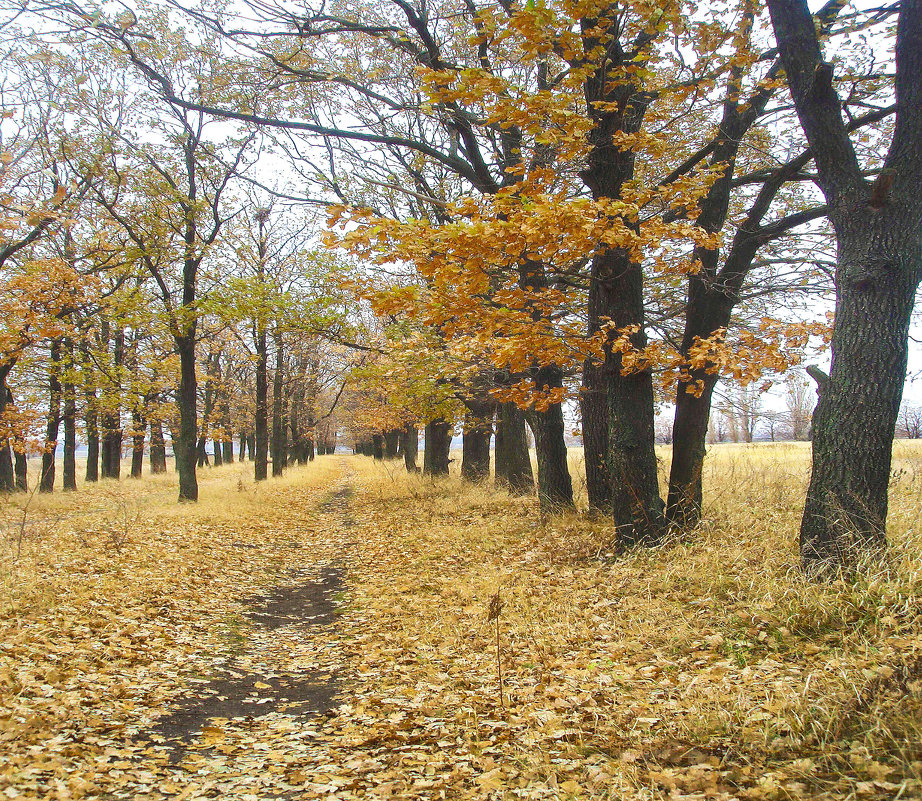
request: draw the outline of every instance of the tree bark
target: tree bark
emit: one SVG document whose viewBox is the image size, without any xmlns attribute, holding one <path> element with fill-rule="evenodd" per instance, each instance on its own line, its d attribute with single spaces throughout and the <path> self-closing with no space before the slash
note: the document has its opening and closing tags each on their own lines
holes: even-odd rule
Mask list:
<svg viewBox="0 0 922 801">
<path fill-rule="evenodd" d="M 464 480 L 476 482 L 488 479 L 490 472 L 490 442 L 493 431 L 492 420 L 495 404 L 481 400 L 465 400 L 467 408 L 464 421 L 462 452 L 461 476 Z"/>
<path fill-rule="evenodd" d="M 451 434 L 452 424 L 442 419 L 438 419 L 427 423 L 425 430 L 424 465 L 424 473 L 433 476 L 449 475 Z"/>
<path fill-rule="evenodd" d="M 523 411 L 517 407 L 515 403 L 507 402 L 499 405 L 497 412 L 496 445 L 496 463 L 495 482 L 498 487 L 503 487 L 513 494 L 526 495 L 534 492 L 534 480 L 525 426 L 525 416 Z"/>
<path fill-rule="evenodd" d="M 608 432 L 607 381 L 602 374 L 601 367 L 587 359 L 584 365 L 580 401 L 584 462 L 589 510 L 591 515 L 611 515 L 611 497 L 612 489 L 608 469 Z"/>
<path fill-rule="evenodd" d="M 400 430 L 395 429 L 384 432 L 384 458 L 389 460 L 398 458 L 398 453 L 400 441 Z"/>
<path fill-rule="evenodd" d="M 254 335 L 257 358 L 255 372 L 256 393 L 254 426 L 255 450 L 250 451 L 255 454 L 254 468 L 256 481 L 266 480 L 268 473 L 268 444 L 269 440 L 268 427 L 268 351 L 266 331 L 262 328 L 257 328 Z"/>
<path fill-rule="evenodd" d="M 115 384 L 110 389 L 109 396 L 102 415 L 102 477 L 118 479 L 120 475 L 121 455 L 123 433 L 121 426 L 121 418 L 119 398 L 121 377 L 120 372 L 124 363 L 125 351 L 124 330 L 119 327 L 115 331 L 112 363 L 115 376 Z"/>
<path fill-rule="evenodd" d="M 49 387 L 49 403 L 41 465 L 41 473 L 39 487 L 39 493 L 52 493 L 55 479 L 56 453 L 57 442 L 60 428 L 61 416 L 62 387 L 60 379 L 60 371 L 62 355 L 62 343 L 60 339 L 53 339 L 50 344 L 50 361 L 48 369 Z"/>
<path fill-rule="evenodd" d="M 96 386 L 90 377 L 91 373 L 88 343 L 84 340 L 81 345 L 82 355 L 82 371 L 85 390 L 84 394 L 85 404 L 84 418 L 87 442 L 87 457 L 85 479 L 86 483 L 97 482 L 99 478 L 100 440 L 98 422 L 98 402 Z"/>
<path fill-rule="evenodd" d="M 657 479 L 654 430 L 654 401 L 652 375 L 648 369 L 622 375 L 622 353 L 612 350 L 611 340 L 618 332 L 631 328 L 630 344 L 637 349 L 645 347 L 643 280 L 643 267 L 625 249 L 600 248 L 592 257 L 588 303 L 588 334 L 595 335 L 606 321 L 614 328 L 605 347 L 605 359 L 599 370 L 605 379 L 608 416 L 607 435 L 607 465 L 612 492 L 611 505 L 613 518 L 621 545 L 652 544 L 662 541 L 666 528 Z M 640 54 L 635 61 L 640 66 L 646 50 L 635 43 L 626 48 L 610 48 L 612 60 L 605 59 L 585 81 L 584 90 L 593 124 L 589 137 L 590 149 L 585 170 L 580 175 L 596 200 L 621 198 L 625 184 L 635 176 L 635 152 L 610 146 L 614 135 L 640 132 L 652 96 L 630 81 L 612 81 L 609 72 L 623 66 L 635 46 Z M 584 45 L 593 48 L 601 45 L 598 26 L 588 26 L 583 31 Z M 630 228 L 637 225 L 627 218 L 612 218 L 612 225 Z M 614 7 L 605 12 L 605 20 L 617 26 Z"/>
<path fill-rule="evenodd" d="M 68 338 L 65 342 L 65 351 L 67 355 L 67 367 L 68 373 L 63 382 L 63 419 L 64 433 L 62 475 L 62 485 L 64 492 L 76 491 L 77 487 L 76 480 L 76 389 L 73 379 L 72 371 L 74 366 L 74 348 L 72 339 Z"/>
<path fill-rule="evenodd" d="M 130 471 L 131 478 L 141 478 L 143 471 L 143 460 L 145 443 L 146 421 L 142 413 L 137 409 L 132 412 L 132 455 Z"/>
<path fill-rule="evenodd" d="M 372 452 L 374 460 L 379 461 L 384 459 L 384 436 L 379 433 L 372 434 Z"/>
<path fill-rule="evenodd" d="M 853 564 L 860 555 L 879 553 L 886 544 L 885 530 L 893 437 L 905 378 L 910 316 L 922 272 L 922 62 L 922 0 L 902 0 L 895 36 L 897 120 L 883 169 L 872 186 L 865 180 L 842 116 L 841 103 L 833 84 L 833 66 L 823 60 L 814 21 L 804 0 L 769 0 L 769 9 L 786 76 L 800 122 L 815 157 L 817 182 L 824 194 L 837 239 L 836 307 L 830 375 L 820 381 L 819 399 L 813 420 L 813 466 L 800 532 L 801 557 L 806 571 L 820 573 Z"/>
<path fill-rule="evenodd" d="M 4 417 L 8 406 L 11 402 L 11 394 L 6 385 L 7 378 L 12 368 L 13 364 L 2 364 L 0 368 L 0 425 L 4 427 L 4 432 L 0 439 L 0 492 L 13 492 L 16 488 L 14 474 L 12 452 L 10 440 L 5 431 L 6 425 Z"/>
<path fill-rule="evenodd" d="M 150 421 L 150 470 L 152 475 L 162 474 L 167 471 L 166 452 L 162 423 L 158 416 Z"/>
<path fill-rule="evenodd" d="M 179 502 L 198 502 L 198 487 L 196 467 L 196 453 L 198 421 L 197 416 L 197 382 L 195 366 L 195 322 L 189 324 L 190 332 L 184 335 L 174 334 L 175 346 L 180 358 L 180 377 L 177 401 L 179 416 L 179 425 L 178 436 L 174 438 L 173 444 L 177 471 L 179 475 Z"/>
<path fill-rule="evenodd" d="M 284 388 L 285 367 L 284 346 L 282 335 L 277 331 L 274 336 L 276 359 L 273 383 L 272 430 L 272 476 L 277 477 L 282 476 L 287 463 L 287 432 L 284 409 L 285 405 Z"/>
<path fill-rule="evenodd" d="M 28 469 L 26 453 L 20 449 L 14 450 L 15 474 L 15 485 L 16 491 L 25 493 L 29 492 L 28 477 Z"/>
<path fill-rule="evenodd" d="M 412 473 L 416 473 L 420 471 L 417 465 L 418 449 L 418 430 L 414 425 L 407 424 L 401 431 L 401 439 L 400 446 L 407 472 Z"/>
<path fill-rule="evenodd" d="M 545 411 L 534 409 L 525 414 L 534 435 L 538 474 L 538 488 L 539 502 L 543 510 L 550 511 L 573 506 L 572 480 L 569 473 L 562 407 L 560 403 L 552 403 Z M 536 385 L 540 391 L 562 387 L 562 371 L 555 364 L 539 367 L 536 377 Z"/>
</svg>

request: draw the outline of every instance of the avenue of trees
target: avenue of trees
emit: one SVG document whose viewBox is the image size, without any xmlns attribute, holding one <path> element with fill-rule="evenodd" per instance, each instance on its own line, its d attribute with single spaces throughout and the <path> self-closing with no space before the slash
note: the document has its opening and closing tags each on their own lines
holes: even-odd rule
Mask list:
<svg viewBox="0 0 922 801">
<path fill-rule="evenodd" d="M 53 487 L 55 447 L 63 424 L 64 488 L 73 490 L 77 436 L 89 445 L 88 479 L 118 475 L 123 442 L 132 445 L 132 474 L 138 474 L 148 435 L 152 471 L 164 471 L 167 441 L 175 453 L 181 500 L 197 499 L 196 469 L 249 453 L 258 480 L 329 449 L 337 431 L 346 432 L 356 450 L 435 475 L 448 473 L 452 433 L 463 431 L 462 477 L 478 481 L 493 475 L 512 492 L 536 493 L 544 511 L 575 506 L 564 411 L 578 408 L 590 513 L 610 517 L 623 546 L 654 545 L 697 526 L 703 511 L 702 472 L 708 435 L 721 440 L 721 419 L 748 442 L 761 423 L 774 435 L 813 440 L 813 466 L 801 530 L 801 558 L 811 572 L 846 563 L 884 546 L 892 443 L 905 379 L 909 328 L 922 260 L 922 0 L 902 0 L 869 8 L 835 0 L 811 8 L 802 0 L 692 2 L 365 0 L 301 5 L 247 0 L 218 11 L 183 2 L 110 4 L 32 0 L 8 4 L 0 32 L 7 73 L 0 91 L 2 333 L 0 337 L 0 490 L 27 487 L 24 452 L 43 450 L 42 487 Z M 764 386 L 828 345 L 832 369 L 789 373 L 784 420 L 757 409 Z M 667 494 L 660 495 L 655 449 L 662 405 L 674 410 Z M 533 437 L 537 474 L 527 452 Z"/>
</svg>

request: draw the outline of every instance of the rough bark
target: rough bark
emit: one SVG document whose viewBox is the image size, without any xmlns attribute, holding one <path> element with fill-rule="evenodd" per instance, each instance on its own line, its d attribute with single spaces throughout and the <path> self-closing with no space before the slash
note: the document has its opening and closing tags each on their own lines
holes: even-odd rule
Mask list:
<svg viewBox="0 0 922 801">
<path fill-rule="evenodd" d="M 465 401 L 467 408 L 464 421 L 462 449 L 461 477 L 465 480 L 475 482 L 487 479 L 490 473 L 490 442 L 493 432 L 492 420 L 495 404 L 481 400 L 470 399 Z"/>
<path fill-rule="evenodd" d="M 179 477 L 179 502 L 196 502 L 198 498 L 198 487 L 196 467 L 196 452 L 198 421 L 197 416 L 197 381 L 195 367 L 195 324 L 190 324 L 191 331 L 185 335 L 174 335 L 175 345 L 180 358 L 180 373 L 179 390 L 176 397 L 179 415 L 179 428 L 173 443 L 176 466 Z"/>
<path fill-rule="evenodd" d="M 28 477 L 28 468 L 26 454 L 22 449 L 16 449 L 14 452 L 15 488 L 17 492 L 29 492 Z"/>
<path fill-rule="evenodd" d="M 255 397 L 254 440 L 255 449 L 250 452 L 255 454 L 254 468 L 256 481 L 265 480 L 268 474 L 268 445 L 269 441 L 268 424 L 268 354 L 267 337 L 265 329 L 257 327 L 254 333 L 257 359 L 255 369 L 256 399 Z"/>
<path fill-rule="evenodd" d="M 425 429 L 424 465 L 423 470 L 425 474 L 432 476 L 441 476 L 449 474 L 451 437 L 452 427 L 451 423 L 441 419 L 428 422 Z"/>
<path fill-rule="evenodd" d="M 608 469 L 608 431 L 607 382 L 602 374 L 600 366 L 588 359 L 584 365 L 580 401 L 581 423 L 587 495 L 590 514 L 607 515 L 611 513 L 611 484 Z"/>
<path fill-rule="evenodd" d="M 568 466 L 568 453 L 565 440 L 565 430 L 561 403 L 553 403 L 545 410 L 533 409 L 527 413 L 527 419 L 534 435 L 538 477 L 538 493 L 541 507 L 545 512 L 573 506 L 572 482 Z M 540 367 L 536 375 L 536 384 L 539 390 L 562 387 L 562 371 L 554 365 Z"/>
<path fill-rule="evenodd" d="M 68 373 L 63 382 L 63 413 L 62 418 L 64 430 L 62 473 L 62 487 L 64 491 L 77 491 L 76 478 L 76 389 L 72 376 Z M 72 372 L 74 361 L 74 348 L 72 339 L 65 339 L 65 351 L 67 355 L 67 369 Z"/>
<path fill-rule="evenodd" d="M 143 461 L 145 442 L 146 421 L 141 413 L 136 409 L 132 416 L 132 457 L 130 471 L 131 478 L 141 478 L 143 470 Z"/>
<path fill-rule="evenodd" d="M 112 358 L 113 372 L 115 376 L 115 382 L 101 417 L 102 426 L 101 469 L 101 478 L 109 478 L 118 479 L 120 475 L 122 440 L 123 436 L 120 407 L 117 401 L 120 379 L 119 373 L 124 363 L 125 351 L 124 329 L 117 328 L 114 337 Z"/>
<path fill-rule="evenodd" d="M 606 345 L 604 362 L 599 369 L 605 380 L 608 415 L 607 463 L 611 489 L 611 510 L 622 546 L 659 543 L 665 532 L 664 505 L 659 495 L 654 432 L 654 402 L 652 376 L 649 369 L 622 375 L 621 353 Z M 588 102 L 604 101 L 619 108 L 590 106 L 595 125 L 590 134 L 590 150 L 587 167 L 580 175 L 596 200 L 620 197 L 625 183 L 634 177 L 634 152 L 610 147 L 611 137 L 619 132 L 633 133 L 640 130 L 651 97 L 625 81 L 610 85 L 606 65 L 601 67 L 585 82 Z M 643 268 L 628 252 L 618 249 L 599 249 L 591 263 L 588 309 L 590 335 L 598 331 L 604 321 L 610 321 L 618 331 L 632 326 L 636 332 L 629 337 L 634 348 L 644 348 L 646 341 L 644 325 Z M 619 220 L 613 224 L 630 225 L 627 221 Z"/>
<path fill-rule="evenodd" d="M 10 439 L 4 434 L 0 440 L 0 492 L 12 492 L 17 489 L 13 463 L 13 454 Z M 0 365 L 0 424 L 3 424 L 3 417 L 8 407 L 13 404 L 12 394 L 6 384 L 8 376 L 14 365 L 13 361 Z"/>
<path fill-rule="evenodd" d="M 85 481 L 89 483 L 98 481 L 99 473 L 100 443 L 98 421 L 98 401 L 96 388 L 90 377 L 90 363 L 88 343 L 84 340 L 81 345 L 83 364 L 82 370 L 85 388 L 84 397 L 85 408 L 84 419 L 87 442 L 87 456 L 85 476 Z"/>
<path fill-rule="evenodd" d="M 408 473 L 416 473 L 420 470 L 417 465 L 418 449 L 418 430 L 415 426 L 408 424 L 400 431 L 400 448 L 403 456 L 406 469 Z"/>
<path fill-rule="evenodd" d="M 280 333 L 276 332 L 274 339 L 276 357 L 273 384 L 272 424 L 271 454 L 272 460 L 272 476 L 277 477 L 282 476 L 287 463 L 287 433 L 284 408 L 285 404 L 284 389 L 285 367 L 284 344 Z"/>
<path fill-rule="evenodd" d="M 50 360 L 48 369 L 49 389 L 49 404 L 46 422 L 45 438 L 42 454 L 39 493 L 49 493 L 53 492 L 56 468 L 56 448 L 60 428 L 62 388 L 60 378 L 60 370 L 62 354 L 62 343 L 60 339 L 53 339 L 50 345 Z"/>
<path fill-rule="evenodd" d="M 527 495 L 534 491 L 534 480 L 527 439 L 525 417 L 524 412 L 513 403 L 501 403 L 497 409 L 496 460 L 495 482 L 498 487 L 502 487 L 515 494 Z"/>
<path fill-rule="evenodd" d="M 400 440 L 400 430 L 395 429 L 384 432 L 384 458 L 389 459 L 397 459 L 398 455 Z"/>
<path fill-rule="evenodd" d="M 896 42 L 896 79 L 897 119 L 883 171 L 872 186 L 864 178 L 842 117 L 841 103 L 833 84 L 833 66 L 823 60 L 813 19 L 804 0 L 769 0 L 768 4 L 789 88 L 803 129 L 815 157 L 817 182 L 824 194 L 837 239 L 836 307 L 830 375 L 822 381 L 813 422 L 813 466 L 800 532 L 801 557 L 808 572 L 824 572 L 835 567 L 851 565 L 862 554 L 878 553 L 886 544 L 885 531 L 892 444 L 906 370 L 909 320 L 922 272 L 922 66 L 922 0 L 904 0 L 900 5 Z"/>
<path fill-rule="evenodd" d="M 166 450 L 163 432 L 162 423 L 159 418 L 154 418 L 150 423 L 150 470 L 151 474 L 162 474 L 167 471 L 166 454 Z"/>
</svg>

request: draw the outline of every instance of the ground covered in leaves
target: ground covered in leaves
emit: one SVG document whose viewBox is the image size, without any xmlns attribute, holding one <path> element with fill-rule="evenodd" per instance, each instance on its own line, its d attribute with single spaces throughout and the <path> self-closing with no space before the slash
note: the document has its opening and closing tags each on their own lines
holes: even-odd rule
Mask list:
<svg viewBox="0 0 922 801">
<path fill-rule="evenodd" d="M 615 559 L 609 526 L 570 515 L 539 519 L 535 502 L 455 480 L 433 482 L 360 457 L 326 456 L 280 480 L 254 485 L 245 464 L 205 472 L 200 505 L 175 506 L 171 477 L 106 483 L 66 496 L 4 501 L 0 587 L 0 798 L 484 798 L 922 798 L 922 537 L 919 532 L 922 453 L 904 447 L 894 467 L 890 563 L 820 587 L 803 581 L 796 568 L 797 507 L 803 491 L 805 452 L 789 446 L 719 449 L 710 459 L 708 523 L 692 540 Z"/>
</svg>

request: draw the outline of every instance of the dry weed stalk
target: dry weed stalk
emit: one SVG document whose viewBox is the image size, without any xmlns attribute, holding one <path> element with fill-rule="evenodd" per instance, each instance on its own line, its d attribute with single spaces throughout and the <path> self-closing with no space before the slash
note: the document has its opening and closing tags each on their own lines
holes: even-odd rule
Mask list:
<svg viewBox="0 0 922 801">
<path fill-rule="evenodd" d="M 501 658 L 500 625 L 500 616 L 503 606 L 498 588 L 496 592 L 490 599 L 488 613 L 488 622 L 495 622 L 496 651 L 500 709 L 505 712 L 504 699 L 504 689 Z"/>
</svg>

